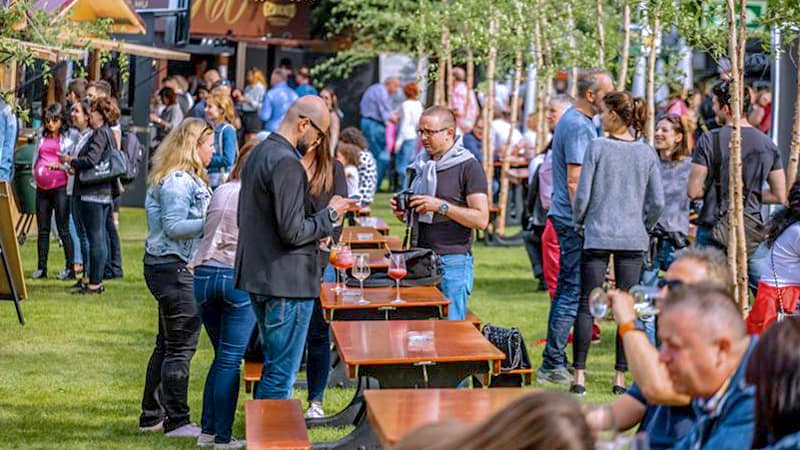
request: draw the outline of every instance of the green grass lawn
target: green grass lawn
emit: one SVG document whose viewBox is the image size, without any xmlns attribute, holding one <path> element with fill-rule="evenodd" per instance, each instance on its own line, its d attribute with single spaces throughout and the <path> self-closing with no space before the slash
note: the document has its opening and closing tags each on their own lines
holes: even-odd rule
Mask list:
<svg viewBox="0 0 800 450">
<path fill-rule="evenodd" d="M 19 327 L 11 302 L 0 302 L 0 425 L 2 432 L 0 448 L 31 449 L 141 449 L 196 448 L 193 440 L 170 440 L 158 435 L 140 435 L 137 429 L 139 410 L 146 364 L 153 346 L 157 329 L 157 305 L 145 286 L 142 273 L 143 241 L 147 230 L 142 209 L 122 209 L 120 230 L 123 248 L 125 279 L 106 282 L 106 294 L 99 296 L 72 295 L 67 288 L 70 283 L 54 280 L 28 281 L 29 298 L 22 303 L 27 325 Z M 545 336 L 549 300 L 546 293 L 536 292 L 524 248 L 490 248 L 478 243 L 475 247 L 475 288 L 468 305 L 486 322 L 502 326 L 517 326 L 523 331 L 535 368 L 540 363 L 542 347 L 532 347 L 534 342 Z M 613 328 L 604 323 L 602 342 L 590 350 L 586 402 L 610 401 L 614 359 Z M 202 404 L 202 387 L 213 353 L 204 332 L 192 364 L 189 398 L 193 420 L 199 423 Z M 334 412 L 345 405 L 352 396 L 353 390 L 335 389 L 327 391 L 325 405 L 327 412 Z M 36 236 L 30 236 L 21 249 L 26 278 L 36 268 Z M 402 225 L 389 216 L 387 195 L 379 195 L 374 213 L 390 222 L 393 234 L 402 235 Z M 49 269 L 52 278 L 63 265 L 63 251 L 52 242 Z M 313 441 L 335 439 L 347 431 L 339 429 L 313 429 L 310 434 Z M 243 402 L 246 397 L 243 386 L 233 435 L 243 438 Z M 296 391 L 295 396 L 305 401 L 305 391 Z"/>
</svg>

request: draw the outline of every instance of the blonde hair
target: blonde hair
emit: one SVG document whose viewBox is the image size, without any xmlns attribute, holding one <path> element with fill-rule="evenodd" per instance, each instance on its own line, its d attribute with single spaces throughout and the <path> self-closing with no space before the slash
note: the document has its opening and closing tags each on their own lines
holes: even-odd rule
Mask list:
<svg viewBox="0 0 800 450">
<path fill-rule="evenodd" d="M 217 91 L 212 91 L 206 99 L 206 103 L 210 105 L 212 104 L 218 108 L 222 113 L 224 120 L 232 125 L 235 119 L 233 103 L 230 97 Z"/>
<path fill-rule="evenodd" d="M 251 74 L 255 83 L 260 83 L 265 86 L 267 86 L 267 84 L 264 72 L 263 72 L 259 69 L 255 68 L 251 68 L 248 72 Z"/>
<path fill-rule="evenodd" d="M 213 131 L 203 119 L 195 118 L 187 118 L 169 133 L 157 149 L 154 156 L 149 178 L 150 185 L 155 185 L 171 173 L 177 171 L 186 171 L 196 176 L 208 184 L 209 182 L 205 167 L 196 149 L 210 136 L 213 135 Z"/>
</svg>

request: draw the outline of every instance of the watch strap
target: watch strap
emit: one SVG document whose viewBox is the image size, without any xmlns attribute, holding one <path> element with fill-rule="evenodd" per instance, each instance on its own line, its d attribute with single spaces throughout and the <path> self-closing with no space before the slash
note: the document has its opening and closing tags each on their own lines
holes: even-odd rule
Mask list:
<svg viewBox="0 0 800 450">
<path fill-rule="evenodd" d="M 639 330 L 636 326 L 636 322 L 634 321 L 629 321 L 618 326 L 618 334 L 620 338 L 625 337 L 623 336 L 629 332 Z"/>
</svg>

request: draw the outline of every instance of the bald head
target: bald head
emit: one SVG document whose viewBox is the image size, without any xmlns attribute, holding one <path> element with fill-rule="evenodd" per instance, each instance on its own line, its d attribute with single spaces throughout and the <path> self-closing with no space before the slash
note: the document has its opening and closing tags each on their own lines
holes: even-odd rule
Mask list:
<svg viewBox="0 0 800 450">
<path fill-rule="evenodd" d="M 277 132 L 295 146 L 301 154 L 314 147 L 323 140 L 324 136 L 328 133 L 330 124 L 330 113 L 323 99 L 317 96 L 309 95 L 300 98 L 294 102 L 287 112 Z"/>
<path fill-rule="evenodd" d="M 328 130 L 330 123 L 330 114 L 322 98 L 312 95 L 301 97 L 295 101 L 287 112 L 284 121 L 295 123 L 303 117 L 309 119 L 324 132 Z"/>
</svg>

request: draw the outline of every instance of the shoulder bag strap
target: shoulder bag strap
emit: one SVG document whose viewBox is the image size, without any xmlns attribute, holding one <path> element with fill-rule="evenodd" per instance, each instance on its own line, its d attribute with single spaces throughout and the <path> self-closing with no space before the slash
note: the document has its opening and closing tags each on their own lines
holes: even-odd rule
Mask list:
<svg viewBox="0 0 800 450">
<path fill-rule="evenodd" d="M 714 166 L 714 186 L 717 198 L 717 205 L 719 209 L 718 213 L 719 217 L 723 215 L 727 212 L 727 208 L 723 208 L 722 186 L 723 168 L 723 160 L 721 146 L 720 130 L 713 130 L 712 133 L 713 140 L 712 153 L 712 159 Z"/>
<path fill-rule="evenodd" d="M 783 305 L 782 296 L 782 290 L 780 286 L 775 268 L 774 261 L 774 250 L 775 242 L 773 242 L 770 251 L 770 257 L 771 269 L 773 273 L 773 277 L 775 285 L 777 292 L 778 316 L 781 320 L 785 312 Z"/>
</svg>

